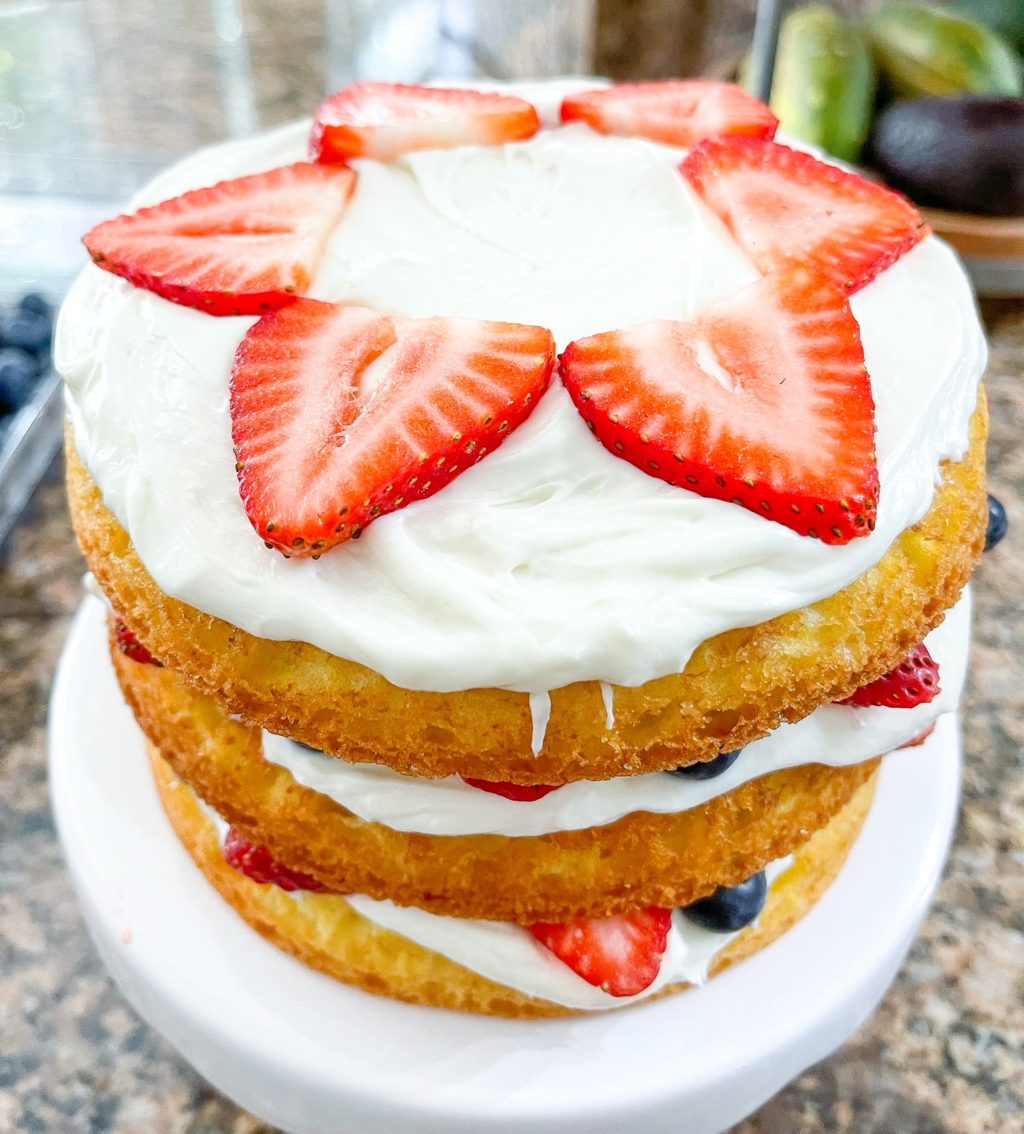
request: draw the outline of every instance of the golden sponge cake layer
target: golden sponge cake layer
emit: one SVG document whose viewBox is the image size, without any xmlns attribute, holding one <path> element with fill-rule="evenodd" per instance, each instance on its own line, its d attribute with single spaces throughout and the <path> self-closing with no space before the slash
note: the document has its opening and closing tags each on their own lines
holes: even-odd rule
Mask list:
<svg viewBox="0 0 1024 1134">
<path fill-rule="evenodd" d="M 543 752 L 531 752 L 532 722 L 527 695 L 496 689 L 435 693 L 400 689 L 372 670 L 301 642 L 264 640 L 167 596 L 156 586 L 68 440 L 68 485 L 73 521 L 89 565 L 113 604 L 147 648 L 234 714 L 341 758 L 387 765 L 400 772 L 430 777 L 457 773 L 489 780 L 552 784 L 663 770 L 709 758 L 751 742 L 784 722 L 801 719 L 821 704 L 838 699 L 892 668 L 939 622 L 958 597 L 982 549 L 986 519 L 984 448 L 987 421 L 983 395 L 971 427 L 971 448 L 963 462 L 947 464 L 930 512 L 896 541 L 880 562 L 839 593 L 805 608 L 752 627 L 732 630 L 699 646 L 685 670 L 635 688 L 615 688 L 615 724 L 609 728 L 598 682 L 582 682 L 554 691 Z"/>
<path fill-rule="evenodd" d="M 261 935 L 314 969 L 365 991 L 413 1003 L 496 1016 L 523 1018 L 568 1016 L 578 1013 L 550 1001 L 533 998 L 487 979 L 450 960 L 364 918 L 338 895 L 306 894 L 299 901 L 276 886 L 256 884 L 226 864 L 217 828 L 198 803 L 195 795 L 153 748 L 151 758 L 158 791 L 175 832 L 202 872 L 240 916 Z M 774 882 L 759 922 L 737 935 L 712 962 L 711 976 L 752 955 L 782 935 L 811 909 L 839 872 L 869 810 L 877 778 L 872 775 L 833 820 L 815 834 L 796 855 L 792 866 Z M 671 995 L 691 986 L 684 983 L 667 986 L 655 996 Z"/>
<path fill-rule="evenodd" d="M 254 843 L 264 845 L 285 865 L 310 875 L 338 893 L 359 893 L 452 916 L 527 923 L 611 914 L 639 906 L 683 906 L 724 886 L 737 885 L 772 861 L 796 851 L 850 802 L 877 767 L 877 759 L 847 769 L 809 765 L 764 776 L 697 808 L 677 814 L 635 813 L 603 827 L 516 838 L 489 835 L 439 836 L 403 832 L 360 819 L 328 797 L 299 784 L 286 769 L 263 759 L 260 730 L 230 717 L 216 701 L 195 691 L 170 670 L 140 664 L 111 650 L 120 683 L 144 731 L 178 776 Z"/>
</svg>

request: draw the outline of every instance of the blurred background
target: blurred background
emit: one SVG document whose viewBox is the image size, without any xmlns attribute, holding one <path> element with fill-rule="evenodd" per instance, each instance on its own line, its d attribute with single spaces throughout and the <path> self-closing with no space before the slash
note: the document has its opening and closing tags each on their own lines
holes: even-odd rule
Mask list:
<svg viewBox="0 0 1024 1134">
<path fill-rule="evenodd" d="M 246 135 L 310 111 L 325 92 L 364 77 L 407 82 L 486 76 L 501 79 L 593 72 L 620 79 L 702 75 L 742 78 L 756 20 L 753 0 L 264 0 L 0 0 L 0 298 L 31 288 L 57 295 L 81 259 L 77 237 L 95 218 L 112 212 L 146 177 L 184 152 L 206 143 Z M 935 6 L 850 1 L 831 5 L 763 3 L 764 10 L 810 9 L 784 20 L 777 105 L 785 128 L 855 161 L 872 126 L 873 108 L 897 97 L 1022 94 L 1018 46 L 1024 42 L 1023 0 L 956 0 Z M 897 8 L 896 18 L 876 11 Z"/>
<path fill-rule="evenodd" d="M 701 75 L 729 78 L 741 71 L 754 32 L 755 0 L 293 0 L 287 3 L 262 0 L 0 0 L 0 286 L 60 287 L 77 262 L 76 236 L 91 217 L 109 211 L 154 170 L 197 145 L 246 135 L 309 111 L 325 92 L 361 78 L 415 82 L 486 75 L 500 79 L 584 72 L 620 78 Z M 1022 94 L 1016 46 L 1024 41 L 1024 4 L 1019 0 L 960 0 L 936 6 L 897 4 L 897 18 L 880 19 L 876 3 L 850 1 L 831 5 L 764 3 L 763 9 L 812 9 L 785 22 L 781 106 L 783 127 L 828 143 L 844 129 L 863 140 L 870 126 L 869 106 L 878 100 L 936 94 Z M 839 140 L 840 157 L 856 160 L 860 146 Z"/>
<path fill-rule="evenodd" d="M 1024 107 L 1020 52 L 1024 44 L 1024 0 L 942 0 L 930 5 L 896 2 L 760 3 L 759 41 L 767 50 L 750 58 L 759 6 L 751 0 L 0 0 L 0 1134 L 39 1131 L 67 1134 L 254 1134 L 265 1129 L 213 1093 L 125 1007 L 102 975 L 74 908 L 50 822 L 43 768 L 45 709 L 53 668 L 79 593 L 81 567 L 59 489 L 60 391 L 48 357 L 54 309 L 84 258 L 79 236 L 97 221 L 122 210 L 127 197 L 156 171 L 196 146 L 247 135 L 311 112 L 326 92 L 361 78 L 412 82 L 485 76 L 502 79 L 590 72 L 630 80 L 702 75 L 762 84 L 779 34 L 771 101 L 786 131 L 899 187 L 929 209 L 933 225 L 957 246 L 976 282 L 993 349 L 988 385 L 995 423 L 990 451 L 993 486 L 1019 520 L 1024 479 L 1020 426 L 1024 416 Z M 980 569 L 975 680 L 968 701 L 972 756 L 965 780 L 965 817 L 948 879 L 900 982 L 862 1036 L 835 1059 L 811 1072 L 741 1128 L 745 1134 L 1019 1134 L 1024 1106 L 1024 922 L 1024 793 L 1018 772 L 1024 745 L 1019 539 L 1012 530 L 1006 547 Z"/>
</svg>

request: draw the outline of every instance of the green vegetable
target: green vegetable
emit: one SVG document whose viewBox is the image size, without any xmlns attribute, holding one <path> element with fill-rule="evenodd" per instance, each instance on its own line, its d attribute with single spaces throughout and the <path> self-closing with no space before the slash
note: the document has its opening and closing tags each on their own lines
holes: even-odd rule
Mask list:
<svg viewBox="0 0 1024 1134">
<path fill-rule="evenodd" d="M 963 15 L 985 25 L 1005 39 L 1019 50 L 1024 49 L 1024 0 L 957 0 L 953 8 Z"/>
<path fill-rule="evenodd" d="M 843 160 L 854 162 L 869 132 L 875 91 L 875 68 L 866 35 L 859 26 L 848 21 L 831 8 L 818 6 L 795 10 L 786 17 L 781 28 L 770 102 L 784 131 Z"/>
<path fill-rule="evenodd" d="M 945 10 L 924 5 L 890 4 L 868 16 L 868 28 L 879 67 L 896 93 L 905 98 L 934 96 L 948 97 L 969 93 L 1020 96 L 1024 91 L 1020 61 L 1008 43 L 984 25 Z"/>
</svg>

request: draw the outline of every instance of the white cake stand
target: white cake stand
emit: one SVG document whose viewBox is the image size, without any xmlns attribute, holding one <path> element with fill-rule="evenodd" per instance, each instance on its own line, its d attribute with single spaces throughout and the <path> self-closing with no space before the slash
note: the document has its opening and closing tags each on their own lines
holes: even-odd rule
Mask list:
<svg viewBox="0 0 1024 1134">
<path fill-rule="evenodd" d="M 76 618 L 60 667 L 51 705 L 50 764 L 53 803 L 66 856 L 84 913 L 100 952 L 128 1000 L 217 1088 L 268 1122 L 296 1134 L 613 1134 L 634 1128 L 649 1134 L 717 1134 L 750 1113 L 795 1076 L 844 1042 L 874 1008 L 901 962 L 940 876 L 957 811 L 960 751 L 957 721 L 946 717 L 926 744 L 889 758 L 865 829 L 840 877 L 817 907 L 783 939 L 700 990 L 619 1013 L 563 1021 L 511 1022 L 414 1007 L 369 996 L 312 972 L 263 941 L 218 897 L 173 836 L 157 799 L 140 735 L 107 663 L 102 603 L 89 598 Z"/>
</svg>

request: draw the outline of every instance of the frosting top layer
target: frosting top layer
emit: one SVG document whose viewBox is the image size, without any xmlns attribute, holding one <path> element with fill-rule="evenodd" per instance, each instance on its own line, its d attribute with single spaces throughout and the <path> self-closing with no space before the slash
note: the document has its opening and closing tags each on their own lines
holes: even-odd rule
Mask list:
<svg viewBox="0 0 1024 1134">
<path fill-rule="evenodd" d="M 166 593 L 261 637 L 302 640 L 371 667 L 401 687 L 445 691 L 491 685 L 536 693 L 587 678 L 632 686 L 682 669 L 700 641 L 737 626 L 754 624 L 834 593 L 882 558 L 894 538 L 928 511 L 941 460 L 962 458 L 986 349 L 968 284 L 952 252 L 930 237 L 853 297 L 877 407 L 880 500 L 876 532 L 842 547 L 826 546 L 740 508 L 668 486 L 613 456 L 592 438 L 557 379 L 526 423 L 499 449 L 435 496 L 378 520 L 362 536 L 316 561 L 287 560 L 265 548 L 245 516 L 235 477 L 227 404 L 233 353 L 254 319 L 213 317 L 175 305 L 89 265 L 72 289 L 61 316 L 56 348 L 79 452 L 155 581 Z M 757 277 L 754 269 L 676 171 L 682 152 L 640 140 L 603 137 L 579 125 L 547 130 L 525 143 L 415 153 L 390 164 L 360 161 L 356 196 L 331 240 L 310 294 L 413 316 L 448 315 L 535 323 L 552 328 L 560 349 L 574 338 L 656 317 L 686 318 Z M 300 123 L 248 141 L 200 151 L 149 184 L 137 203 L 152 203 L 192 188 L 304 158 L 308 124 Z M 526 90 L 549 119 L 568 84 Z"/>
</svg>

